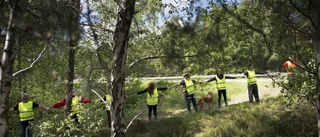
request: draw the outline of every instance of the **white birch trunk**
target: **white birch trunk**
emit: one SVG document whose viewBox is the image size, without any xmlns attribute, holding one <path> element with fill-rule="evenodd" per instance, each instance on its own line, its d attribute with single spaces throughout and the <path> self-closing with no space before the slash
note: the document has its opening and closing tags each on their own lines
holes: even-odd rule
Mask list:
<svg viewBox="0 0 320 137">
<path fill-rule="evenodd" d="M 19 1 L 20 0 L 11 0 L 10 2 L 9 0 L 10 10 L 10 17 L 8 23 L 8 28 L 7 28 L 5 44 L 3 51 L 0 70 L 0 137 L 4 137 L 8 136 L 8 129 L 7 125 L 8 119 L 7 114 L 9 106 L 8 107 L 9 95 L 11 91 L 11 83 L 13 71 L 13 66 L 15 58 L 15 53 L 18 41 L 19 36 L 22 17 L 22 13 L 21 8 L 23 5 L 23 0 Z"/>
<path fill-rule="evenodd" d="M 125 129 L 126 127 L 124 121 L 124 114 L 123 110 L 125 93 L 124 92 L 124 88 L 126 73 L 126 63 L 128 43 L 129 38 L 129 34 L 131 23 L 133 17 L 134 11 L 135 0 L 122 0 L 117 3 L 119 4 L 118 19 L 116 26 L 114 37 L 113 58 L 113 64 L 111 72 L 111 85 L 112 89 L 111 96 L 112 94 L 111 105 L 111 117 L 112 121 L 111 128 L 111 137 L 125 137 Z"/>
</svg>

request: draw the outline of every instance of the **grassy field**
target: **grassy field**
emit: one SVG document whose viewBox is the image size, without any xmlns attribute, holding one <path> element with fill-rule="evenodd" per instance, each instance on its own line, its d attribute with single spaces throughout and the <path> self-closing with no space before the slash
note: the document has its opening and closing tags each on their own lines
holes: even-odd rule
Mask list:
<svg viewBox="0 0 320 137">
<path fill-rule="evenodd" d="M 160 94 L 160 102 L 158 106 L 159 121 L 147 121 L 147 111 L 143 112 L 133 123 L 127 132 L 127 135 L 131 137 L 273 137 L 312 136 L 317 136 L 317 122 L 316 110 L 306 103 L 297 102 L 289 104 L 287 103 L 285 98 L 276 96 L 280 94 L 279 87 L 273 87 L 271 82 L 260 82 L 258 85 L 262 101 L 258 104 L 254 103 L 252 104 L 247 102 L 248 98 L 246 84 L 245 82 L 228 82 L 227 87 L 227 94 L 230 105 L 219 110 L 217 109 L 207 109 L 199 113 L 188 113 L 185 108 L 185 101 L 180 92 L 181 88 L 170 89 Z M 138 96 L 135 98 L 130 98 L 128 102 L 135 100 L 135 109 L 128 108 L 126 116 L 128 121 L 136 114 L 147 107 L 144 102 L 144 96 Z M 217 103 L 217 93 L 213 83 L 206 84 L 201 84 L 197 86 L 198 96 L 203 96 L 209 91 L 214 91 L 215 95 L 214 99 Z M 158 87 L 174 84 L 162 81 L 158 82 Z M 108 133 L 107 129 L 96 135 L 97 136 Z"/>
<path fill-rule="evenodd" d="M 127 130 L 127 135 L 131 137 L 293 137 L 291 136 L 300 137 L 308 137 L 317 136 L 317 126 L 316 121 L 317 117 L 314 109 L 304 104 L 293 104 L 289 106 L 285 105 L 284 99 L 280 97 L 275 98 L 269 98 L 264 100 L 259 104 L 242 103 L 228 106 L 220 110 L 208 110 L 204 112 L 192 114 L 185 112 L 175 114 L 171 113 L 171 117 L 162 118 L 158 121 L 148 121 L 144 119 L 136 119 L 132 126 Z M 100 136 L 103 134 L 108 134 L 107 129 L 94 136 Z M 162 109 L 161 115 L 165 114 Z M 166 115 L 170 115 L 168 112 Z"/>
<path fill-rule="evenodd" d="M 148 119 L 146 108 L 145 94 L 133 96 L 136 93 L 146 88 L 148 83 L 140 80 L 134 80 L 126 84 L 126 96 L 124 113 L 125 117 L 125 123 L 128 124 L 138 113 L 143 112 L 133 122 L 126 132 L 128 137 L 301 137 L 309 137 L 318 136 L 317 131 L 317 117 L 316 109 L 311 106 L 306 102 L 302 100 L 289 102 L 286 98 L 282 97 L 278 87 L 273 87 L 271 81 L 260 81 L 258 84 L 261 101 L 259 104 L 253 103 L 248 103 L 247 86 L 245 81 L 240 80 L 227 82 L 227 93 L 229 105 L 220 109 L 213 109 L 205 108 L 205 110 L 198 113 L 190 113 L 186 111 L 185 100 L 181 92 L 181 87 L 172 88 L 165 91 L 159 92 L 158 117 L 158 121 Z M 79 136 L 102 137 L 110 136 L 110 130 L 106 125 L 106 116 L 103 104 L 97 104 L 95 105 L 84 105 L 85 107 L 82 116 L 82 120 L 83 126 L 79 129 L 75 129 L 73 133 Z M 61 126 L 58 121 L 48 121 L 52 124 L 43 122 L 40 126 L 41 132 L 37 128 L 36 133 L 44 133 L 40 136 L 45 136 L 57 134 L 58 130 L 55 126 Z M 214 83 L 204 83 L 197 85 L 197 97 L 205 96 L 208 91 L 213 91 L 215 105 L 217 105 L 217 94 Z M 157 87 L 169 87 L 176 83 L 167 81 L 157 81 Z"/>
</svg>

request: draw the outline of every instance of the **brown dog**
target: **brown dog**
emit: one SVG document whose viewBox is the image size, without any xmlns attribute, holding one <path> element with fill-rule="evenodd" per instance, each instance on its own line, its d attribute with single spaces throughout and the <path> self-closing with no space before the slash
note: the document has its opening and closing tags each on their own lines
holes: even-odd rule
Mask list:
<svg viewBox="0 0 320 137">
<path fill-rule="evenodd" d="M 198 107 L 199 105 L 199 108 L 200 112 L 203 108 L 205 104 L 208 104 L 209 106 L 209 108 L 213 108 L 214 104 L 213 106 L 213 93 L 212 92 L 208 92 L 207 96 L 200 98 L 197 104 Z"/>
</svg>

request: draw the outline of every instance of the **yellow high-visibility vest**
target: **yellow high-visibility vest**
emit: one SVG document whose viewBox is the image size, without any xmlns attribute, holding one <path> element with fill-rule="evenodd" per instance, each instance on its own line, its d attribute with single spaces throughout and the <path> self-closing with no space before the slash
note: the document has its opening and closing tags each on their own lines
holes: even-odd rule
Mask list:
<svg viewBox="0 0 320 137">
<path fill-rule="evenodd" d="M 106 94 L 106 110 L 110 110 L 111 94 L 110 96 L 110 94 Z"/>
<path fill-rule="evenodd" d="M 188 93 L 189 94 L 193 94 L 194 92 L 194 84 L 192 80 L 190 79 L 191 80 L 184 79 L 186 85 L 186 89 Z"/>
<path fill-rule="evenodd" d="M 226 89 L 226 84 L 225 77 L 224 75 L 222 79 L 218 79 L 220 78 L 216 75 L 216 86 L 217 90 L 222 90 Z"/>
<path fill-rule="evenodd" d="M 256 84 L 257 80 L 256 79 L 255 72 L 253 69 L 252 71 L 248 70 L 247 69 L 248 75 L 247 79 L 248 83 L 248 84 L 253 85 L 251 84 Z"/>
<path fill-rule="evenodd" d="M 18 105 L 18 106 L 20 121 L 23 121 L 32 120 L 34 116 L 33 105 L 33 101 L 29 101 L 26 103 L 20 102 Z"/>
<path fill-rule="evenodd" d="M 79 111 L 80 110 L 80 106 L 79 99 L 77 96 L 75 96 L 72 98 L 71 111 L 74 112 Z"/>
<path fill-rule="evenodd" d="M 147 105 L 157 105 L 158 101 L 158 92 L 156 87 L 153 92 L 153 95 L 150 95 L 148 91 L 146 94 L 147 98 L 146 96 L 147 100 Z"/>
</svg>

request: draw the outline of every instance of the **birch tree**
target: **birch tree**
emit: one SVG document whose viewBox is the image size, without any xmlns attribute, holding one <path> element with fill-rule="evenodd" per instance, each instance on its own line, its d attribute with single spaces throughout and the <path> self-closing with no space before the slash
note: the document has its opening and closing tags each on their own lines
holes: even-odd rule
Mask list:
<svg viewBox="0 0 320 137">
<path fill-rule="evenodd" d="M 12 82 L 11 81 L 13 77 L 13 66 L 15 59 L 15 54 L 18 43 L 21 24 L 23 19 L 23 15 L 22 8 L 26 6 L 27 1 L 25 0 L 8 0 L 10 12 L 10 16 L 7 29 L 4 49 L 3 50 L 1 63 L 0 74 L 0 137 L 4 137 L 8 136 L 8 132 L 7 127 L 8 129 L 7 120 L 8 120 L 7 115 L 8 110 L 7 112 L 9 106 L 7 106 L 9 99 L 9 95 L 11 91 L 11 86 Z"/>
<path fill-rule="evenodd" d="M 111 73 L 111 93 L 112 97 L 111 102 L 111 116 L 112 122 L 111 137 L 125 137 L 125 131 L 124 114 L 123 110 L 124 106 L 124 99 L 125 95 L 124 88 L 126 73 L 126 63 L 128 44 L 130 28 L 132 20 L 134 14 L 135 0 L 118 0 L 114 2 L 116 2 L 119 6 L 117 22 L 113 39 L 114 45 L 112 50 L 113 54 L 113 61 Z"/>
</svg>

